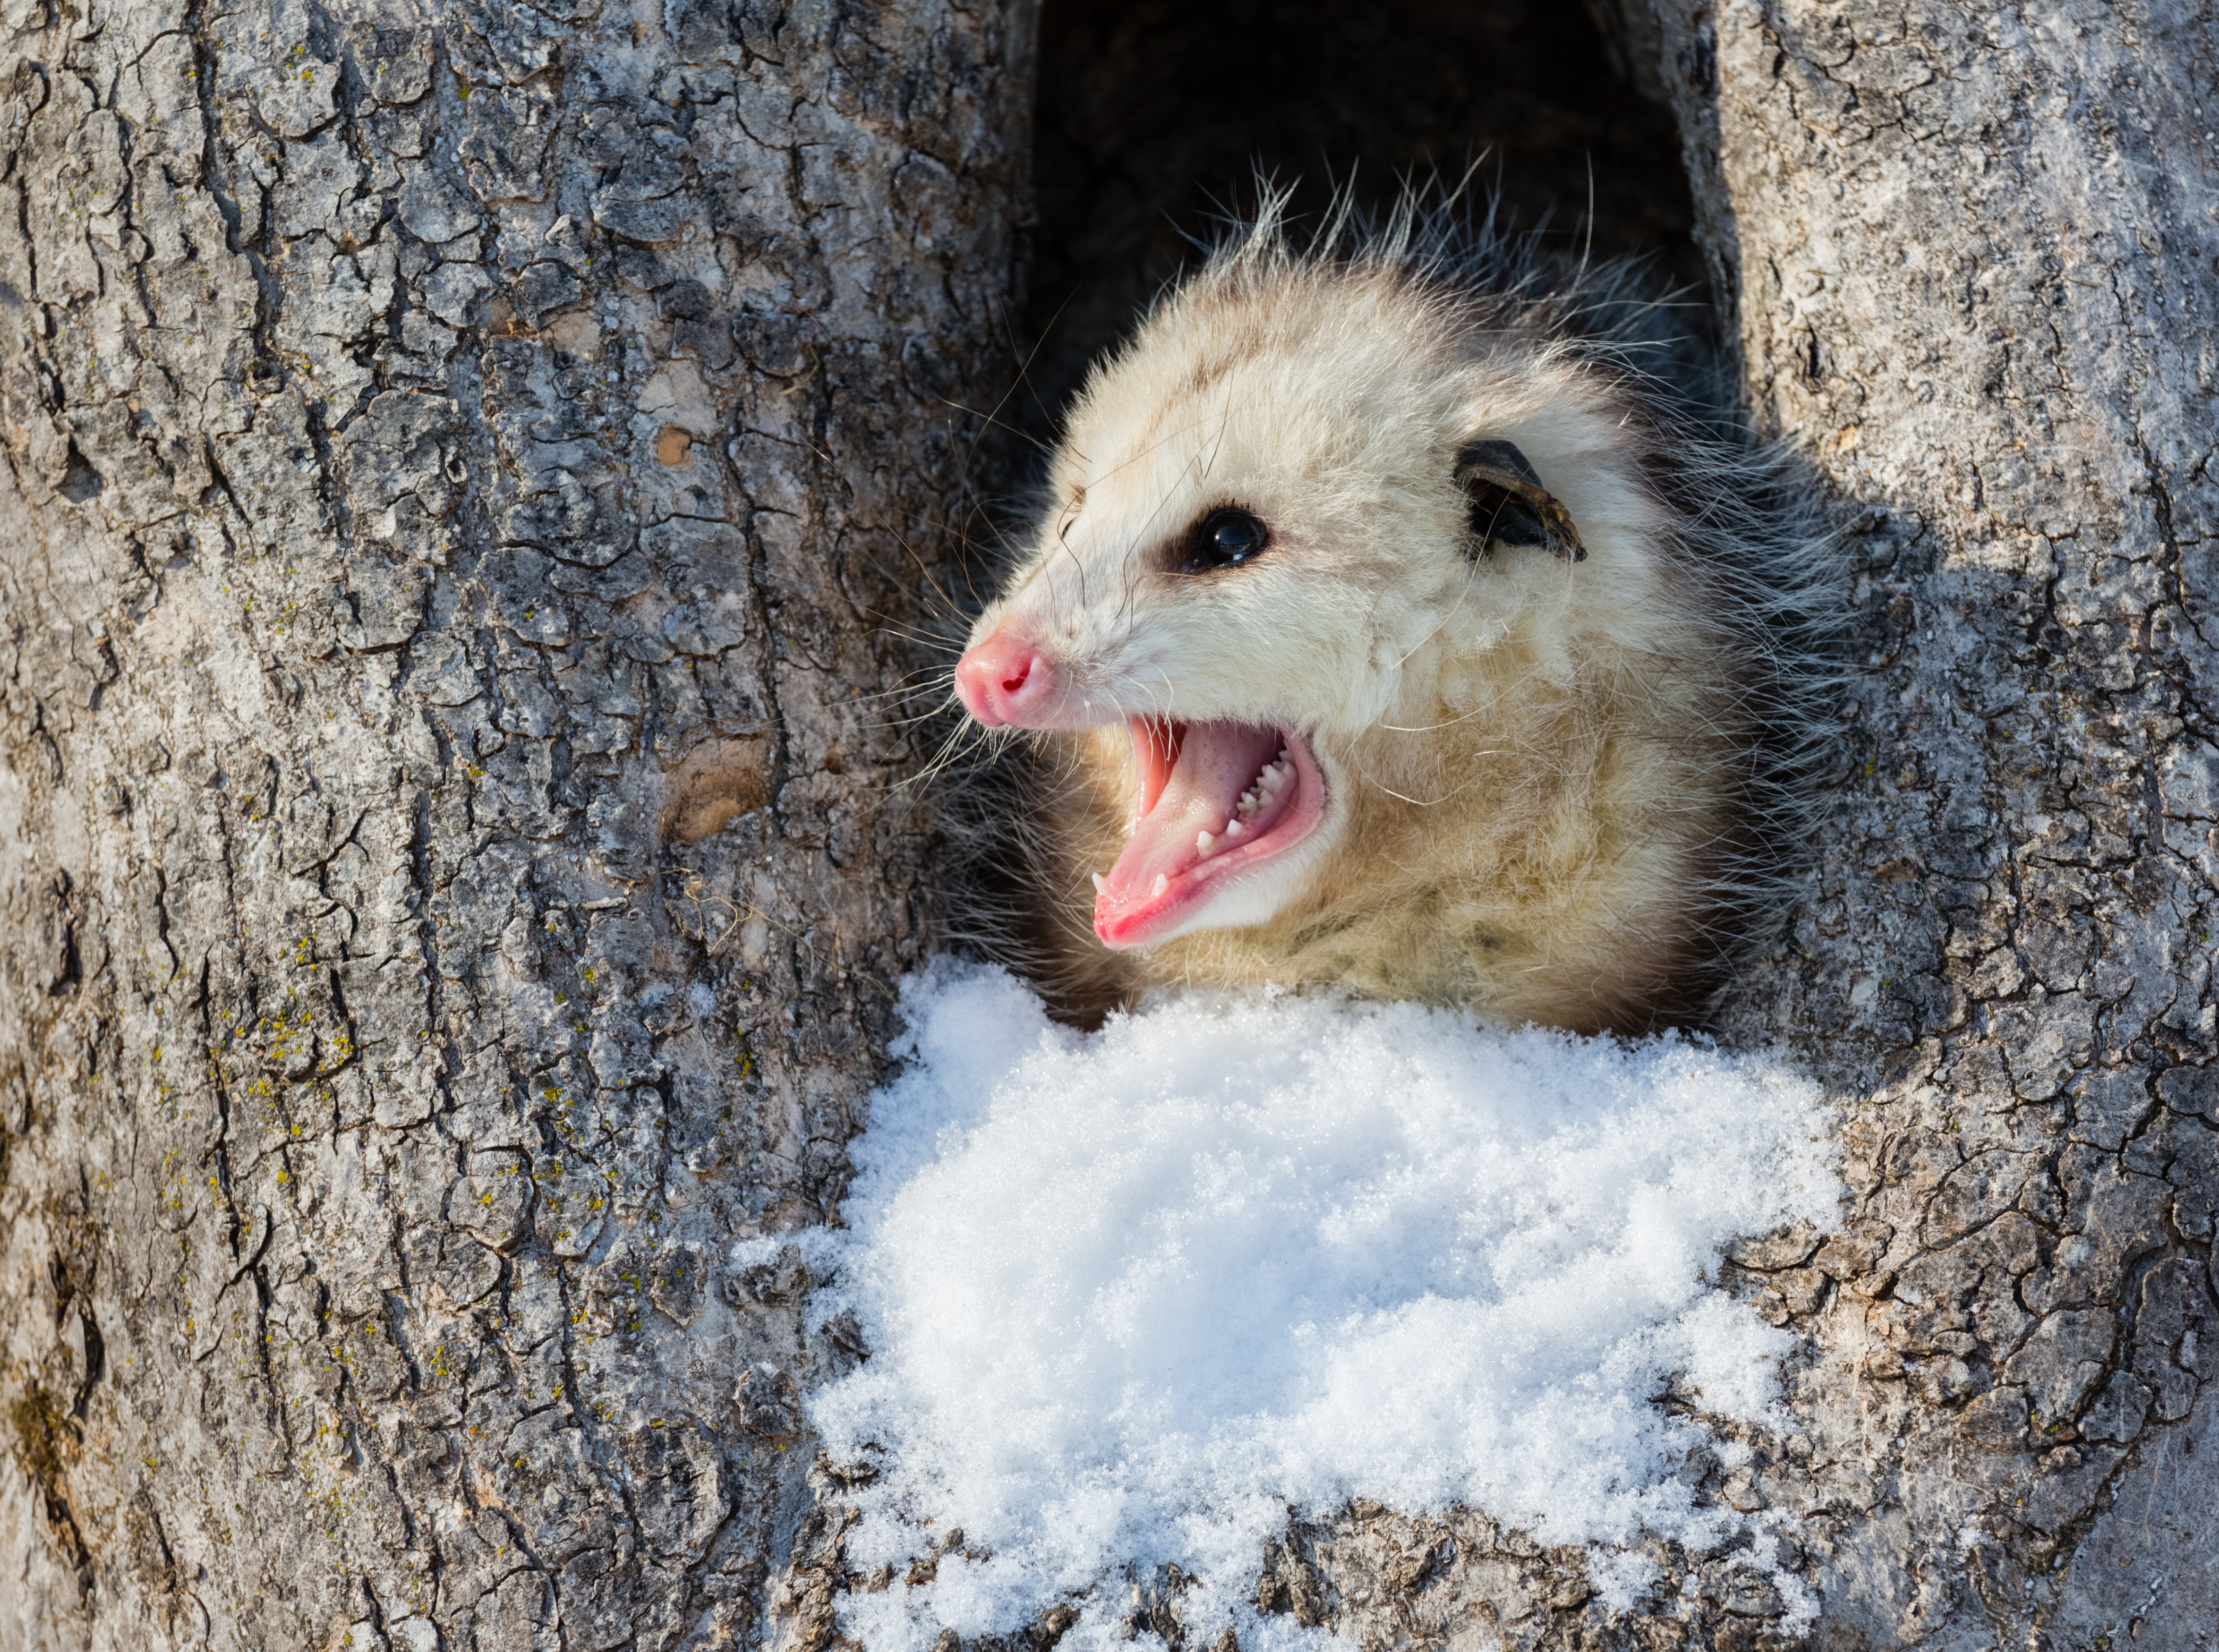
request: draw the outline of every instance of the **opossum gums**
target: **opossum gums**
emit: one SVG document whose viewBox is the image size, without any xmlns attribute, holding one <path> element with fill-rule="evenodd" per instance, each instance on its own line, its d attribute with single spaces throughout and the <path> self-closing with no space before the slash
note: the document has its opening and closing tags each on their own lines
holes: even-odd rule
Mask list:
<svg viewBox="0 0 2219 1652">
<path fill-rule="evenodd" d="M 1157 983 L 1271 981 L 1464 1004 L 1501 1019 L 1626 1031 L 1702 1015 L 1777 916 L 1814 794 L 1841 596 L 1831 544 L 1780 456 L 1742 440 L 1708 396 L 1708 370 L 1624 265 L 1557 276 L 1534 247 L 1413 197 L 1377 229 L 1343 209 L 1298 251 L 1269 195 L 1261 214 L 1158 302 L 1128 343 L 1097 366 L 1068 413 L 1035 531 L 956 666 L 955 687 L 978 724 L 1031 732 L 1002 871 L 1042 919 L 1016 961 L 1081 1021 Z"/>
</svg>

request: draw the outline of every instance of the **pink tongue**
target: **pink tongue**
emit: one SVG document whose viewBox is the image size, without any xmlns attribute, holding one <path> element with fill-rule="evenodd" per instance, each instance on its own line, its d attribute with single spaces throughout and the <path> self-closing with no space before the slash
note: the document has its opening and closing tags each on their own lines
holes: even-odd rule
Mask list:
<svg viewBox="0 0 2219 1652">
<path fill-rule="evenodd" d="M 1175 878 L 1201 860 L 1196 841 L 1200 831 L 1219 834 L 1235 811 L 1238 800 L 1265 764 L 1274 760 L 1284 741 L 1276 726 L 1199 722 L 1185 728 L 1177 762 L 1153 807 L 1143 817 L 1101 886 L 1100 899 L 1105 906 L 1119 908 L 1150 898 L 1158 876 Z"/>
</svg>

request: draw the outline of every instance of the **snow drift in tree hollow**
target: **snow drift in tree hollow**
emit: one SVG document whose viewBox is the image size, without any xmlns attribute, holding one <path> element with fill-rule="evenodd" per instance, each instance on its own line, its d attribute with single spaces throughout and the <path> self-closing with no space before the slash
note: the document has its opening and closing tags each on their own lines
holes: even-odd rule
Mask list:
<svg viewBox="0 0 2219 1652">
<path fill-rule="evenodd" d="M 1816 1090 L 1771 1065 L 1672 1037 L 1637 1044 L 1482 1028 L 1449 1011 L 1259 993 L 1176 997 L 1082 1036 L 1053 1026 L 1025 989 L 998 972 L 943 963 L 905 984 L 907 1069 L 874 1097 L 842 1235 L 819 1233 L 814 1319 L 852 1308 L 872 1354 L 806 1402 L 835 1461 L 878 1469 L 848 1544 L 851 1569 L 895 1567 L 892 1587 L 848 1597 L 842 1616 L 870 1652 L 923 1652 L 945 1626 L 965 1636 L 1014 1630 L 1061 1599 L 1082 1610 L 1068 1652 L 1110 1643 L 1136 1577 L 1168 1561 L 1198 1576 L 1182 1608 L 1204 1644 L 1230 1621 L 1247 1652 L 1320 1637 L 1250 1608 L 1265 1541 L 1294 1507 L 1327 1515 L 1358 1496 L 1413 1512 L 1464 1502 L 1549 1544 L 1584 1543 L 1604 1597 L 1627 1605 L 1650 1570 L 1627 1546 L 1644 1529 L 1707 1550 L 1774 1519 L 1698 1504 L 1673 1470 L 1706 1434 L 1651 1402 L 1675 1372 L 1710 1413 L 1762 1419 L 1791 1339 L 1708 1285 L 1721 1243 L 1796 1218 L 1831 1227 L 1839 1196 Z M 964 1543 L 929 1585 L 905 1586 L 906 1568 L 960 1526 Z"/>
</svg>

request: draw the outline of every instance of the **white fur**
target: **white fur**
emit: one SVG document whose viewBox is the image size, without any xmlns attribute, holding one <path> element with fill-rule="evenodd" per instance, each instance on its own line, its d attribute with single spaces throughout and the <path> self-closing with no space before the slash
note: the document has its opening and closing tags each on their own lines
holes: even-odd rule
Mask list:
<svg viewBox="0 0 2219 1652">
<path fill-rule="evenodd" d="M 1506 243 L 1403 212 L 1379 235 L 1336 221 L 1310 252 L 1293 252 L 1269 202 L 1261 221 L 1160 301 L 1128 344 L 1095 370 L 1070 413 L 1035 537 L 973 637 L 1014 627 L 1057 664 L 1078 726 L 1143 714 L 1289 724 L 1304 730 L 1330 784 L 1327 814 L 1309 840 L 1196 913 L 1184 938 L 1117 968 L 1112 996 L 1155 979 L 1277 978 L 1470 1003 L 1504 1015 L 1586 1027 L 1642 1025 L 1700 999 L 1771 891 L 1804 803 L 1820 652 L 1837 599 L 1809 512 L 1771 457 L 1715 437 L 1677 413 L 1634 357 L 1651 311 L 1617 292 L 1620 272 L 1551 291 Z M 1476 438 L 1514 442 L 1576 524 L 1588 556 L 1576 563 L 1534 550 L 1479 555 L 1452 468 L 1458 447 Z M 1069 901 L 1130 813 L 1122 737 L 1057 736 L 1068 767 L 1035 802 L 1051 826 L 1041 899 Z M 1246 567 L 1190 576 L 1165 570 L 1169 552 L 1202 516 L 1234 504 L 1270 526 L 1271 548 Z M 1065 974 L 1103 974 L 1106 960 L 1066 957 Z"/>
</svg>

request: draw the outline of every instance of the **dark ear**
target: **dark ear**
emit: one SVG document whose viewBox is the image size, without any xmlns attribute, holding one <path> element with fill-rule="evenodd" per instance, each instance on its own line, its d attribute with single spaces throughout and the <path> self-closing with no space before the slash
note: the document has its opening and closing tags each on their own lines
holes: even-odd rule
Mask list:
<svg viewBox="0 0 2219 1652">
<path fill-rule="evenodd" d="M 1566 510 L 1544 487 L 1521 451 L 1513 444 L 1497 439 L 1468 442 L 1457 453 L 1455 480 L 1466 496 L 1472 533 L 1470 554 L 1474 556 L 1525 549 L 1545 550 L 1569 562 L 1584 561 L 1587 552 Z"/>
</svg>

